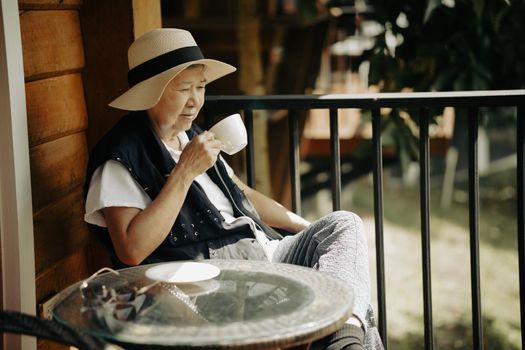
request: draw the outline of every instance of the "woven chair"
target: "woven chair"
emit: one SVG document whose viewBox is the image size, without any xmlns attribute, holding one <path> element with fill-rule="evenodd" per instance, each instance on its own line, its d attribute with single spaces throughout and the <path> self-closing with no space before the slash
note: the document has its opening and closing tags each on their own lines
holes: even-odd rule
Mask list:
<svg viewBox="0 0 525 350">
<path fill-rule="evenodd" d="M 52 340 L 65 345 L 73 346 L 81 350 L 114 350 L 123 348 L 107 343 L 99 338 L 82 332 L 57 322 L 18 312 L 1 310 L 0 313 L 0 331 L 3 333 L 9 333 L 35 336 L 41 338 Z"/>
</svg>

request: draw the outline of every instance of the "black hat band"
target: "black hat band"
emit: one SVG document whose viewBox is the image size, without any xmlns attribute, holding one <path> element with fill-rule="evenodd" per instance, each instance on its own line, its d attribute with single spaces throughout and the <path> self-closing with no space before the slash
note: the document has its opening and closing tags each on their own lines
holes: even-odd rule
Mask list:
<svg viewBox="0 0 525 350">
<path fill-rule="evenodd" d="M 144 62 L 130 70 L 128 73 L 128 82 L 130 87 L 131 87 L 141 82 L 178 65 L 202 59 L 204 58 L 202 53 L 198 46 L 191 46 L 178 49 L 168 52 Z"/>
</svg>

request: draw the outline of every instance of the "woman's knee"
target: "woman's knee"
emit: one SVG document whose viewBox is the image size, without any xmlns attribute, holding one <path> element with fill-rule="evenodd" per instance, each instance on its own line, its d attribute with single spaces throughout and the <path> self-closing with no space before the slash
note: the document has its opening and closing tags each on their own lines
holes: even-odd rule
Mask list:
<svg viewBox="0 0 525 350">
<path fill-rule="evenodd" d="M 325 216 L 326 220 L 333 224 L 340 225 L 344 225 L 353 228 L 357 231 L 362 231 L 363 223 L 361 217 L 354 213 L 349 211 L 339 210 L 340 211 L 335 211 Z"/>
<path fill-rule="evenodd" d="M 358 239 L 363 239 L 364 235 L 363 222 L 361 218 L 356 214 L 352 212 L 340 210 L 328 214 L 319 220 L 319 223 L 323 229 L 325 235 L 327 234 L 334 239 L 341 238 L 350 238 L 347 236 L 354 236 L 352 240 Z"/>
<path fill-rule="evenodd" d="M 326 217 L 331 217 L 331 218 L 344 220 L 345 219 L 351 219 L 355 218 L 360 219 L 360 217 L 356 214 L 350 211 L 342 210 L 336 210 L 338 211 L 334 211 L 326 215 Z"/>
</svg>

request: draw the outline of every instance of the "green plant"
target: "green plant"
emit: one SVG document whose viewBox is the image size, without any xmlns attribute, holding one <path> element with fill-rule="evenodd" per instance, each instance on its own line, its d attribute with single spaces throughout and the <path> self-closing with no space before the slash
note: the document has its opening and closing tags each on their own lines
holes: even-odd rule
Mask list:
<svg viewBox="0 0 525 350">
<path fill-rule="evenodd" d="M 371 84 L 380 84 L 384 91 L 399 91 L 407 87 L 417 91 L 512 89 L 525 87 L 525 47 L 520 40 L 525 30 L 525 2 L 521 0 L 516 1 L 506 0 L 408 0 L 404 1 L 370 0 L 367 2 L 375 9 L 369 18 L 381 24 L 384 30 L 377 35 L 375 46 L 366 54 L 371 63 L 369 80 Z"/>
<path fill-rule="evenodd" d="M 375 36 L 375 45 L 361 59 L 370 61 L 369 83 L 377 85 L 385 92 L 397 92 L 407 89 L 415 91 L 448 91 L 514 89 L 525 88 L 525 46 L 520 40 L 525 32 L 525 0 L 408 0 L 400 1 L 378 0 L 366 0 L 373 10 L 366 19 L 380 24 L 381 31 Z M 410 133 L 407 126 L 400 119 L 399 112 L 394 110 L 388 119 L 396 126 L 389 129 L 403 168 L 411 161 L 417 159 L 418 153 L 415 148 L 416 136 Z M 482 125 L 503 126 L 516 122 L 514 109 L 482 109 Z M 458 129 L 463 129 L 466 121 L 466 110 L 460 108 L 457 113 Z M 419 125 L 418 112 L 408 110 L 409 118 Z M 441 110 L 431 110 L 431 117 L 441 114 Z"/>
</svg>

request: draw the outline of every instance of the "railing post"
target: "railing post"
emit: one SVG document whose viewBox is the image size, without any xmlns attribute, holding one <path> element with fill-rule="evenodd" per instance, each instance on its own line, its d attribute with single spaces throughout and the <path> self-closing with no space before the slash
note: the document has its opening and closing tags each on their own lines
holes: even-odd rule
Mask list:
<svg viewBox="0 0 525 350">
<path fill-rule="evenodd" d="M 382 195 L 383 189 L 382 173 L 383 169 L 382 164 L 381 120 L 380 110 L 376 108 L 372 110 L 373 145 L 375 152 L 373 171 L 374 187 L 374 204 L 375 226 L 376 259 L 378 300 L 378 329 L 386 350 L 388 350 L 387 327 L 386 311 L 385 290 L 384 252 L 383 227 L 383 199 Z"/>
<path fill-rule="evenodd" d="M 470 107 L 468 111 L 468 162 L 469 184 L 469 220 L 470 232 L 471 284 L 472 306 L 473 340 L 473 349 L 484 350 L 481 306 L 480 289 L 479 250 L 479 185 L 478 162 L 478 131 L 479 119 L 477 107 Z"/>
<path fill-rule="evenodd" d="M 247 166 L 247 181 L 249 186 L 255 189 L 256 187 L 255 169 L 254 152 L 254 140 L 253 117 L 253 109 L 246 109 L 244 112 L 244 119 L 247 131 L 247 152 L 246 156 Z"/>
<path fill-rule="evenodd" d="M 518 244 L 519 266 L 519 282 L 520 298 L 521 334 L 522 348 L 525 347 L 525 273 L 525 173 L 524 169 L 525 165 L 525 105 L 519 105 L 517 108 L 517 206 L 518 210 L 517 214 L 518 230 Z"/>
<path fill-rule="evenodd" d="M 290 142 L 289 146 L 290 154 L 290 167 L 291 181 L 292 205 L 293 211 L 299 215 L 301 215 L 301 194 L 299 162 L 299 130 L 297 112 L 290 109 L 289 114 L 289 138 Z"/>
<path fill-rule="evenodd" d="M 431 272 L 430 234 L 429 221 L 430 223 L 429 206 L 429 200 L 430 196 L 429 191 L 429 133 L 429 111 L 427 107 L 420 110 L 420 126 L 419 145 L 420 167 L 420 204 L 422 243 L 422 266 L 423 288 L 424 312 L 424 341 L 426 350 L 432 350 L 434 346 L 433 332 L 432 311 Z"/>
<path fill-rule="evenodd" d="M 203 108 L 204 110 L 204 123 L 206 128 L 210 128 L 213 124 L 214 120 L 213 116 L 218 109 L 219 103 L 218 99 L 213 101 L 210 101 L 205 103 Z"/>
<path fill-rule="evenodd" d="M 332 108 L 330 110 L 330 138 L 331 160 L 332 191 L 332 206 L 334 211 L 341 209 L 341 176 L 340 153 L 339 131 L 338 124 L 338 109 Z"/>
</svg>

